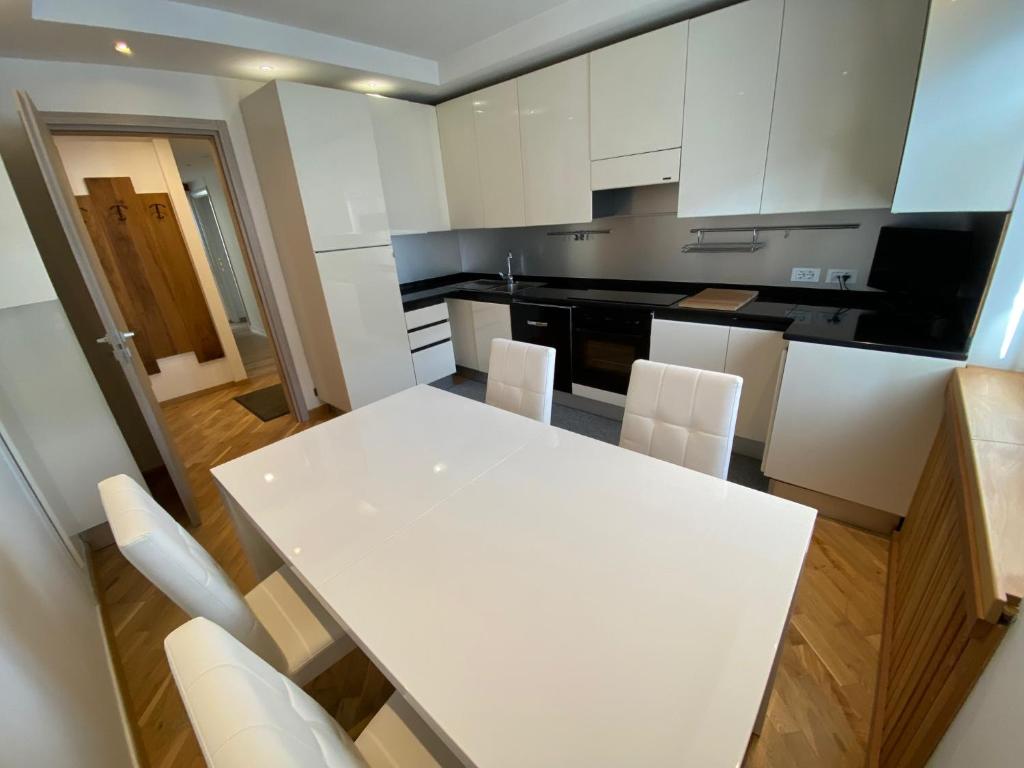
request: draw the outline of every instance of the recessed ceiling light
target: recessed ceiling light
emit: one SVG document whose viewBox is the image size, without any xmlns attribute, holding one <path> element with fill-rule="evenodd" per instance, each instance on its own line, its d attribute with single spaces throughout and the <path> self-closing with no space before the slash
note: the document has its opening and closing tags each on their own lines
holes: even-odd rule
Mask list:
<svg viewBox="0 0 1024 768">
<path fill-rule="evenodd" d="M 259 70 L 266 72 L 272 71 L 276 68 L 274 66 L 267 64 L 263 64 L 259 66 Z"/>
<path fill-rule="evenodd" d="M 366 82 L 366 88 L 371 90 L 375 90 L 380 87 L 380 83 L 376 81 L 371 81 Z"/>
<path fill-rule="evenodd" d="M 124 41 L 116 41 L 114 45 L 114 50 L 122 54 L 127 55 L 132 55 L 132 50 L 128 43 Z"/>
</svg>

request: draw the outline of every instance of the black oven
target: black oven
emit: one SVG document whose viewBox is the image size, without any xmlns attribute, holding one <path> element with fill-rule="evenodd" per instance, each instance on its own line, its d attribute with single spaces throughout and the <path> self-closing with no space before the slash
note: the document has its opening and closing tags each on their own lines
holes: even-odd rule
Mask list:
<svg viewBox="0 0 1024 768">
<path fill-rule="evenodd" d="M 653 312 L 649 309 L 640 309 L 632 307 L 577 307 L 573 311 L 573 359 L 572 378 L 574 383 L 613 393 L 626 394 L 632 363 L 637 359 L 647 359 L 649 355 L 651 326 Z"/>
</svg>

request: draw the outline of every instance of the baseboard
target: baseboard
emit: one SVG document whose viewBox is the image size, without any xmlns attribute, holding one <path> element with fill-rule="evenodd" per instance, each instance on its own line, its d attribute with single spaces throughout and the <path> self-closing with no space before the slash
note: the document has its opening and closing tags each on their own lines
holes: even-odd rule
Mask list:
<svg viewBox="0 0 1024 768">
<path fill-rule="evenodd" d="M 733 453 L 759 460 L 763 459 L 765 447 L 765 443 L 742 437 L 735 436 L 733 443 Z"/>
<path fill-rule="evenodd" d="M 870 532 L 889 536 L 899 525 L 902 520 L 900 516 L 878 509 L 816 491 L 800 487 L 772 479 L 769 484 L 769 492 L 773 495 L 783 498 L 817 509 L 820 515 Z"/>
</svg>

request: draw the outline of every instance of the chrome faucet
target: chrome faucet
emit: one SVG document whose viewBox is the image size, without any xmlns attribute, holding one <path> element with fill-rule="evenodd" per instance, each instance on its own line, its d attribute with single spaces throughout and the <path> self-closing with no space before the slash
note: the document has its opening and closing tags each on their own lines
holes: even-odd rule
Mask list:
<svg viewBox="0 0 1024 768">
<path fill-rule="evenodd" d="M 512 260 L 513 256 L 512 251 L 508 251 L 507 258 L 507 272 L 498 272 L 498 276 L 505 280 L 509 291 L 514 290 L 514 278 L 512 270 Z"/>
</svg>

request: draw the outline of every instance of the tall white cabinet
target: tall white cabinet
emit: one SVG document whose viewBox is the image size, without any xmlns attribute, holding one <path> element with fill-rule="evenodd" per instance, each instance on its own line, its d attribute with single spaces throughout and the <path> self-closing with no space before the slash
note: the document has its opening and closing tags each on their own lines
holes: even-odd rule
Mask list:
<svg viewBox="0 0 1024 768">
<path fill-rule="evenodd" d="M 483 207 L 484 227 L 521 227 L 525 222 L 525 211 L 518 97 L 516 80 L 510 80 L 473 93 L 472 101 Z"/>
<path fill-rule="evenodd" d="M 242 100 L 241 108 L 288 291 L 319 398 L 343 410 L 352 410 L 415 384 L 389 230 L 370 108 L 365 95 L 289 82 L 273 82 Z"/>
<path fill-rule="evenodd" d="M 480 228 L 484 226 L 484 212 L 473 105 L 474 96 L 470 94 L 440 104 L 436 108 L 450 221 L 452 229 Z"/>
<path fill-rule="evenodd" d="M 588 61 L 586 56 L 580 56 L 518 78 L 518 85 L 527 225 L 535 225 L 586 222 L 592 220 L 592 197 L 590 179 L 590 167 Z"/>
<path fill-rule="evenodd" d="M 784 0 L 749 0 L 694 19 L 690 23 L 686 80 L 686 109 L 683 121 L 678 211 L 679 217 L 755 214 L 760 211 L 772 117 Z"/>
<path fill-rule="evenodd" d="M 893 206 L 893 212 L 945 211 L 1006 211 L 1012 208 L 1024 158 L 1024 3 L 1019 0 L 949 0 L 932 3 L 914 104 Z"/>
<path fill-rule="evenodd" d="M 892 203 L 915 84 L 928 0 L 786 0 L 761 212 L 766 213 L 852 209 L 889 208 Z"/>
<path fill-rule="evenodd" d="M 450 226 L 436 112 L 433 106 L 368 94 L 368 99 L 389 225 L 392 234 L 405 234 L 449 230 Z"/>
</svg>

